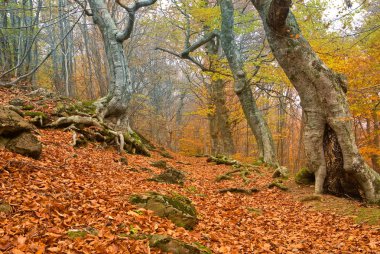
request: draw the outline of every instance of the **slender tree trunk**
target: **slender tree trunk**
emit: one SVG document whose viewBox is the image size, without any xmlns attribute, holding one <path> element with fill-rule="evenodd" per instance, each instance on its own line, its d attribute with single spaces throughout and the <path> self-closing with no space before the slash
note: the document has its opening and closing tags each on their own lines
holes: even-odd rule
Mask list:
<svg viewBox="0 0 380 254">
<path fill-rule="evenodd" d="M 309 169 L 315 172 L 316 177 L 315 192 L 320 193 L 327 191 L 337 194 L 346 194 L 354 196 L 361 196 L 369 201 L 376 202 L 380 200 L 380 175 L 370 168 L 364 161 L 359 152 L 355 142 L 352 120 L 345 93 L 347 89 L 347 84 L 343 77 L 335 73 L 325 65 L 313 50 L 308 42 L 302 35 L 294 16 L 290 11 L 291 0 L 251 0 L 261 17 L 269 44 L 276 59 L 298 92 L 301 99 L 301 103 L 305 117 L 305 126 L 304 137 L 306 155 L 308 159 Z"/>
<path fill-rule="evenodd" d="M 257 145 L 258 145 L 259 155 L 263 161 L 272 164 L 278 164 L 276 156 L 276 152 L 271 132 L 262 114 L 258 108 L 249 83 L 243 64 L 241 55 L 235 41 L 235 36 L 233 31 L 234 21 L 234 8 L 231 0 L 221 0 L 220 3 L 222 19 L 221 30 L 221 35 L 220 35 L 222 47 L 226 55 L 229 65 L 234 77 L 235 85 L 234 89 L 239 99 L 249 125 L 256 139 Z"/>
</svg>

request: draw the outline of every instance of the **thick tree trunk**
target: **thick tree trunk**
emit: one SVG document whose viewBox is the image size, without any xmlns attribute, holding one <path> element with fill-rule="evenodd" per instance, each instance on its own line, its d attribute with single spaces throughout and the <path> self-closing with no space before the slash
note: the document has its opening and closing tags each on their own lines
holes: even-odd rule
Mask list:
<svg viewBox="0 0 380 254">
<path fill-rule="evenodd" d="M 214 98 L 215 106 L 215 111 L 217 124 L 219 131 L 219 137 L 222 144 L 222 149 L 221 153 L 227 155 L 231 155 L 235 153 L 235 148 L 232 136 L 231 128 L 230 123 L 228 117 L 228 110 L 226 104 L 225 81 L 219 79 L 214 82 L 214 88 L 215 100 Z"/>
<path fill-rule="evenodd" d="M 269 128 L 262 114 L 258 108 L 245 72 L 241 56 L 236 44 L 233 30 L 234 22 L 233 14 L 234 10 L 231 0 L 221 0 L 220 3 L 222 17 L 221 32 L 220 38 L 223 50 L 225 52 L 229 65 L 234 77 L 235 85 L 234 89 L 239 99 L 249 125 L 255 137 L 258 146 L 259 154 L 263 161 L 272 164 L 278 164 L 273 139 Z"/>
<path fill-rule="evenodd" d="M 225 80 L 218 78 L 211 77 L 211 85 L 207 88 L 209 96 L 209 103 L 211 108 L 210 113 L 208 117 L 209 121 L 211 141 L 211 154 L 214 155 L 222 154 L 227 155 L 231 155 L 235 153 L 235 148 L 232 136 L 231 128 L 230 124 L 228 120 L 228 110 L 226 106 Z M 219 61 L 215 60 L 221 56 L 219 37 L 215 37 L 215 38 L 206 43 L 206 52 L 208 56 L 208 60 L 210 64 L 210 68 L 218 68 Z"/>
<path fill-rule="evenodd" d="M 380 122 L 378 114 L 379 114 L 378 111 L 379 103 L 373 110 L 372 114 L 374 123 L 374 130 L 373 128 L 374 135 L 374 139 L 373 143 L 374 147 L 380 151 Z M 372 163 L 374 170 L 376 170 L 379 174 L 380 172 L 380 157 L 378 153 L 371 156 Z"/>
<path fill-rule="evenodd" d="M 112 125 L 116 129 L 120 128 L 122 130 L 128 127 L 128 121 L 127 108 L 130 96 L 130 77 L 122 42 L 117 40 L 116 35 L 119 32 L 113 19 L 108 11 L 104 11 L 107 7 L 103 0 L 90 0 L 89 2 L 91 9 L 93 12 L 93 21 L 99 28 L 102 34 L 104 44 L 110 72 L 110 82 L 108 95 L 97 102 L 98 110 L 98 115 L 100 119 Z"/>
<path fill-rule="evenodd" d="M 325 65 L 313 50 L 308 42 L 302 35 L 294 16 L 289 9 L 291 4 L 291 0 L 256 0 L 251 0 L 261 17 L 270 46 L 275 57 L 298 92 L 301 99 L 301 104 L 304 111 L 305 121 L 304 142 L 310 170 L 315 172 L 316 177 L 315 192 L 320 193 L 327 191 L 337 194 L 359 195 L 369 201 L 376 202 L 380 200 L 380 175 L 370 168 L 364 161 L 359 153 L 355 141 L 351 116 L 345 94 L 347 87 L 346 82 L 342 76 L 335 73 Z"/>
</svg>

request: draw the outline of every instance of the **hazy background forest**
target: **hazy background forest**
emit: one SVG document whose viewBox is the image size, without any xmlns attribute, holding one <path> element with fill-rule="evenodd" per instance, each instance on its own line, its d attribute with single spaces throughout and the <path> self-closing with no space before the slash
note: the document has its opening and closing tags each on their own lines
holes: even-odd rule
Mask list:
<svg viewBox="0 0 380 254">
<path fill-rule="evenodd" d="M 217 44 L 216 57 L 210 57 L 205 47 L 193 52 L 191 60 L 181 58 L 179 54 L 205 31 L 220 28 L 220 8 L 212 1 L 185 0 L 181 1 L 171 0 L 158 2 L 137 12 L 135 24 L 130 40 L 124 42 L 124 50 L 130 69 L 132 98 L 128 107 L 128 114 L 131 126 L 149 139 L 162 146 L 187 155 L 208 154 L 231 154 L 237 159 L 245 161 L 258 157 L 257 145 L 233 89 L 233 78 L 224 54 Z M 84 2 L 67 0 L 0 0 L 0 80 L 2 85 L 9 86 L 16 84 L 28 87 L 43 87 L 64 96 L 91 102 L 106 95 L 109 82 L 109 70 L 101 34 L 91 18 L 83 13 Z M 379 117 L 380 85 L 379 45 L 380 33 L 380 3 L 376 1 L 338 1 L 313 0 L 309 1 L 294 1 L 292 8 L 304 35 L 323 61 L 334 70 L 347 75 L 349 87 L 347 96 L 354 119 L 355 135 L 360 152 L 374 169 L 379 171 L 380 143 Z M 266 40 L 260 18 L 250 2 L 235 0 L 235 30 L 237 43 L 242 54 L 254 97 L 272 132 L 280 164 L 296 170 L 305 164 L 302 135 L 302 113 L 299 97 L 273 56 Z M 122 28 L 128 14 L 114 1 L 105 1 L 112 16 Z M 217 62 L 212 70 L 200 68 L 210 65 Z M 225 104 L 219 113 L 220 104 Z"/>
</svg>

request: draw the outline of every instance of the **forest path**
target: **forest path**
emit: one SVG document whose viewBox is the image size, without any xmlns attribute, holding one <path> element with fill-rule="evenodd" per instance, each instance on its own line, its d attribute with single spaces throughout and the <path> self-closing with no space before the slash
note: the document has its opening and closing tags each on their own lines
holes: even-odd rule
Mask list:
<svg viewBox="0 0 380 254">
<path fill-rule="evenodd" d="M 1 213 L 0 228 L 0 250 L 4 253 L 48 253 L 161 253 L 148 247 L 147 240 L 135 240 L 125 236 L 132 234 L 167 234 L 190 243 L 197 242 L 211 249 L 215 253 L 380 253 L 380 225 L 374 221 L 369 221 L 374 224 L 364 223 L 355 223 L 353 216 L 345 216 L 332 210 L 334 205 L 338 208 L 356 209 L 365 213 L 379 212 L 379 208 L 364 208 L 358 203 L 324 195 L 322 201 L 313 201 L 314 205 L 299 202 L 300 198 L 313 193 L 310 187 L 299 187 L 290 180 L 283 182 L 290 187 L 290 191 L 282 191 L 276 188 L 268 189 L 268 184 L 272 182 L 271 168 L 259 167 L 261 174 L 254 172 L 248 176 L 251 180 L 247 185 L 238 174 L 229 180 L 215 182 L 216 177 L 231 170 L 231 166 L 210 164 L 206 162 L 206 158 L 187 157 L 175 154 L 173 159 L 163 158 L 158 152 L 154 152 L 152 158 L 135 155 L 124 154 L 128 161 L 128 166 L 120 161 L 121 156 L 112 148 L 104 148 L 97 144 L 91 144 L 86 147 L 74 148 L 70 145 L 72 141 L 72 133 L 59 130 L 40 130 L 44 149 L 40 160 L 34 160 L 0 149 L 0 199 L 12 206 L 13 211 L 9 214 Z M 200 221 L 194 230 L 190 231 L 177 227 L 168 220 L 160 218 L 129 203 L 129 196 L 133 193 L 141 193 L 151 191 L 166 193 L 178 193 L 191 199 L 196 206 Z M 166 160 L 168 165 L 185 172 L 187 176 L 184 186 L 146 181 L 154 174 L 161 172 L 159 168 L 151 167 L 150 163 L 158 160 Z M 229 192 L 221 194 L 218 190 L 229 187 L 258 188 L 259 192 L 249 195 Z M 88 234 L 83 238 L 71 239 L 67 232 L 78 229 L 97 230 L 97 236 Z M 150 168 L 150 172 L 143 168 Z"/>
</svg>

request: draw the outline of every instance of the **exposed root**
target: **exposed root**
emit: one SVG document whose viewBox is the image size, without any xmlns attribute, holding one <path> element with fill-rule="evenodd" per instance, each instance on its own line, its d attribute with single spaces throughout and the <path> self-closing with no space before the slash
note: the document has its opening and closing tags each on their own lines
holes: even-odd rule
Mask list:
<svg viewBox="0 0 380 254">
<path fill-rule="evenodd" d="M 75 125 L 83 125 L 88 127 L 89 126 L 94 126 L 102 128 L 103 127 L 101 123 L 95 119 L 91 117 L 82 116 L 72 115 L 74 116 L 65 117 L 61 117 L 52 123 L 48 125 L 48 127 L 57 128 L 62 127 L 66 127 L 74 124 Z"/>
<path fill-rule="evenodd" d="M 225 180 L 227 180 L 232 179 L 234 174 L 240 174 L 245 184 L 252 180 L 246 177 L 252 173 L 248 170 L 248 168 L 243 167 L 245 168 L 237 168 L 227 172 L 227 173 L 220 175 L 216 177 L 216 181 L 219 182 Z"/>
<path fill-rule="evenodd" d="M 207 162 L 214 162 L 218 165 L 222 164 L 227 165 L 241 165 L 241 163 L 240 162 L 236 160 L 232 160 L 224 156 L 219 156 L 213 157 L 215 156 L 210 156 L 207 158 Z"/>
<path fill-rule="evenodd" d="M 139 139 L 138 135 L 129 128 L 127 132 L 115 131 L 105 124 L 100 122 L 96 119 L 91 117 L 72 115 L 74 116 L 61 117 L 52 123 L 47 127 L 58 128 L 66 127 L 65 130 L 70 130 L 74 132 L 73 137 L 73 145 L 76 146 L 80 145 L 89 141 L 94 141 L 103 142 L 107 144 L 117 144 L 119 152 L 122 152 L 124 149 L 130 153 L 136 153 L 148 156 L 150 156 L 149 151 Z M 82 134 L 77 136 L 77 133 Z"/>
</svg>

